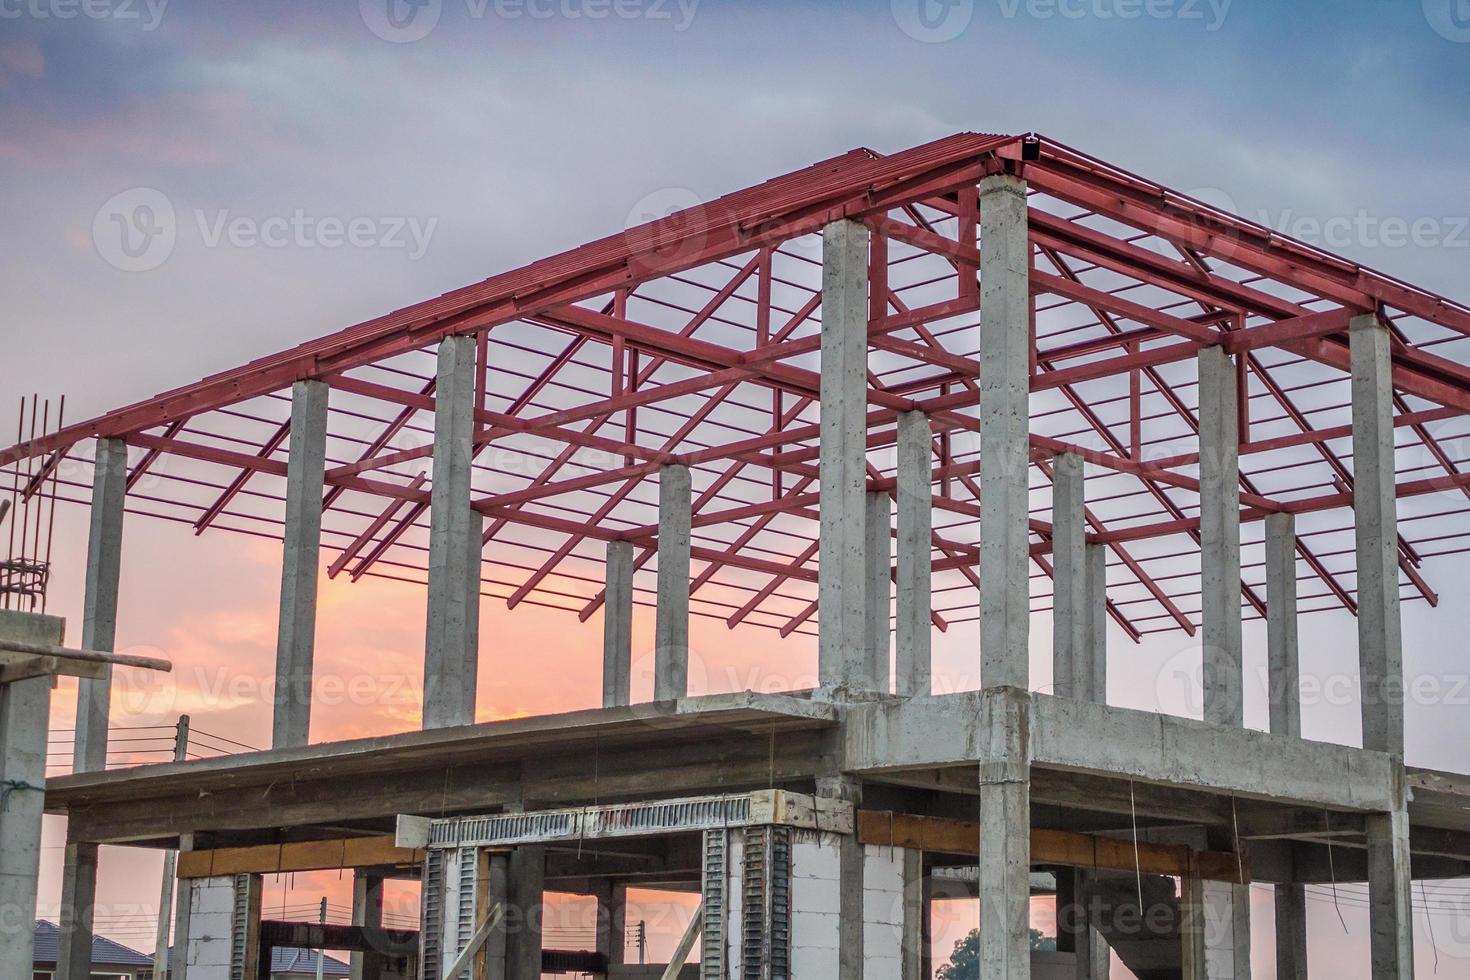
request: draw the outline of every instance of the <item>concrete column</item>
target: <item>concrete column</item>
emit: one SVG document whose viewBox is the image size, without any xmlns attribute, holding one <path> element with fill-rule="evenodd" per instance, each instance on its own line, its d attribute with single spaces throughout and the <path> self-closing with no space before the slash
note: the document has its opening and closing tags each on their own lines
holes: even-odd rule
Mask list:
<svg viewBox="0 0 1470 980">
<path fill-rule="evenodd" d="M 900 980 L 930 980 L 930 974 L 925 972 L 925 957 L 924 952 L 926 944 L 925 918 L 925 905 L 927 898 L 923 852 L 915 849 L 905 849 L 903 853 L 903 881 L 902 936 L 900 968 Z"/>
<path fill-rule="evenodd" d="M 867 351 L 869 231 L 863 225 L 845 220 L 826 225 L 823 232 L 823 281 L 821 339 L 820 422 L 819 637 L 819 687 L 825 696 L 870 689 L 865 683 L 866 615 L 865 565 L 863 561 L 867 386 Z"/>
<path fill-rule="evenodd" d="M 931 875 L 925 875 L 923 880 L 921 906 L 921 936 L 919 977 L 923 980 L 930 980 L 933 976 L 934 970 L 932 945 L 934 932 L 933 925 L 934 882 Z"/>
<path fill-rule="evenodd" d="M 1308 980 L 1308 971 L 1306 901 L 1305 886 L 1300 884 L 1275 884 L 1275 903 L 1277 980 Z"/>
<path fill-rule="evenodd" d="M 1265 545 L 1267 588 L 1267 623 L 1270 730 L 1274 733 L 1300 738 L 1300 682 L 1297 617 L 1297 587 L 1294 516 L 1287 513 L 1269 514 L 1265 521 Z"/>
<path fill-rule="evenodd" d="M 1412 980 L 1414 972 L 1409 827 L 1409 820 L 1405 803 L 1391 813 L 1370 815 L 1366 821 L 1368 852 L 1368 869 L 1371 969 L 1372 980 Z"/>
<path fill-rule="evenodd" d="M 1090 690 L 1088 699 L 1101 703 L 1107 703 L 1107 545 L 1089 544 L 1085 548 L 1085 558 L 1087 566 L 1088 626 L 1090 635 L 1089 658 L 1091 666 Z"/>
<path fill-rule="evenodd" d="M 173 940 L 169 956 L 167 980 L 187 980 L 188 970 L 185 946 L 191 930 L 192 908 L 194 901 L 193 879 L 178 879 L 174 906 Z M 178 852 L 183 853 L 194 849 L 194 834 L 184 834 L 180 836 Z"/>
<path fill-rule="evenodd" d="M 353 887 L 352 923 L 357 926 L 381 928 L 383 923 L 383 876 L 359 869 L 354 872 Z M 350 956 L 351 980 L 382 980 L 382 958 L 379 953 L 355 951 Z"/>
<path fill-rule="evenodd" d="M 439 345 L 433 462 L 423 725 L 425 729 L 470 724 L 474 721 L 477 676 L 482 516 L 470 506 L 475 404 L 476 342 L 472 336 L 445 337 Z"/>
<path fill-rule="evenodd" d="M 85 581 L 82 647 L 112 652 L 115 646 L 127 472 L 127 445 L 119 439 L 100 439 L 97 446 Z M 97 844 L 68 840 L 64 854 L 57 976 L 63 980 L 90 980 L 91 954 L 98 853 Z M 79 679 L 73 766 L 75 773 L 104 771 L 108 747 L 111 670 L 108 666 L 105 678 Z"/>
<path fill-rule="evenodd" d="M 128 487 L 128 446 L 120 439 L 97 439 L 97 464 L 93 474 L 93 504 L 91 508 L 91 528 L 87 538 L 87 577 L 82 605 L 82 648 L 112 651 L 118 635 L 118 584 L 122 574 L 122 509 Z M 72 768 L 79 773 L 97 773 L 107 766 L 107 721 L 112 713 L 112 667 L 107 667 L 107 676 L 76 681 L 76 740 L 72 753 Z"/>
<path fill-rule="evenodd" d="M 1053 461 L 1053 502 L 1052 506 L 1053 548 L 1052 555 L 1054 588 L 1053 627 L 1054 695 L 1061 697 L 1092 700 L 1092 646 L 1089 580 L 1085 539 L 1084 464 L 1081 457 L 1071 453 L 1061 453 Z"/>
<path fill-rule="evenodd" d="M 282 570 L 276 664 L 276 702 L 274 708 L 272 748 L 283 748 L 308 744 L 309 735 L 328 410 L 328 385 L 318 381 L 297 381 L 293 387 Z"/>
<path fill-rule="evenodd" d="M 980 976 L 991 980 L 1029 980 L 1031 973 L 1029 918 L 1030 872 L 1029 732 L 1030 695 L 1026 691 L 1012 688 L 986 691 L 976 736 L 981 740 L 979 755 L 979 821 L 982 828 L 979 851 L 980 939 Z"/>
<path fill-rule="evenodd" d="M 1106 941 L 1093 925 L 1091 910 L 1087 904 L 1086 874 L 1081 868 L 1058 869 L 1056 901 L 1057 933 L 1057 947 L 1060 952 L 1071 952 L 1075 957 L 1075 980 L 1107 980 L 1109 975 L 1110 955 Z"/>
<path fill-rule="evenodd" d="M 603 694 L 603 707 L 625 706 L 631 703 L 631 661 L 633 594 L 633 549 L 630 541 L 612 541 L 607 543 L 604 603 Z"/>
<path fill-rule="evenodd" d="M 682 698 L 688 695 L 691 520 L 691 482 L 688 467 L 671 464 L 660 469 L 657 593 L 655 632 L 655 701 Z"/>
<path fill-rule="evenodd" d="M 1398 568 L 1394 441 L 1389 331 L 1377 316 L 1354 317 L 1350 325 L 1353 415 L 1353 468 L 1358 588 L 1358 630 L 1362 701 L 1363 747 L 1402 756 L 1404 748 L 1403 682 Z"/>
<path fill-rule="evenodd" d="M 546 855 L 544 846 L 521 846 L 512 851 L 509 862 L 509 911 L 515 916 L 507 922 L 506 980 L 541 980 L 543 909 Z"/>
<path fill-rule="evenodd" d="M 97 445 L 84 592 L 82 648 L 111 652 L 115 646 L 127 472 L 127 445 L 119 439 L 101 439 Z M 111 667 L 105 679 L 82 679 L 78 681 L 78 701 L 73 766 L 76 773 L 104 770 L 108 744 Z"/>
<path fill-rule="evenodd" d="M 597 931 L 597 951 L 605 956 L 609 966 L 622 966 L 625 962 L 625 953 L 627 929 L 626 921 L 627 887 L 617 882 L 605 882 L 600 885 L 596 898 L 598 902 Z"/>
<path fill-rule="evenodd" d="M 28 977 L 32 974 L 37 883 L 39 867 L 51 685 L 50 677 L 42 676 L 0 685 L 0 782 L 4 782 L 4 805 L 0 807 L 0 908 L 5 914 L 0 923 L 0 977 Z M 0 609 L 0 638 L 19 642 L 59 644 L 64 636 L 64 621 L 58 618 Z"/>
<path fill-rule="evenodd" d="M 1239 495 L 1237 377 L 1230 356 L 1220 347 L 1201 348 L 1198 357 L 1199 394 L 1200 506 L 1204 720 L 1216 725 L 1243 726 Z"/>
<path fill-rule="evenodd" d="M 987 687 L 1006 686 L 1026 690 L 1029 686 L 1029 511 L 1029 381 L 1031 357 L 1029 273 L 1030 257 L 1025 182 L 1011 176 L 997 175 L 980 181 L 981 266 L 980 475 L 982 493 L 980 530 L 982 683 Z"/>
<path fill-rule="evenodd" d="M 880 693 L 889 692 L 891 628 L 890 624 L 892 514 L 891 498 L 885 491 L 865 494 L 865 561 L 867 569 L 865 588 L 868 605 L 865 615 L 865 631 L 866 635 L 864 672 L 861 678 L 865 690 Z"/>
<path fill-rule="evenodd" d="M 865 848 L 854 834 L 840 835 L 838 843 L 838 976 L 845 980 L 863 980 L 864 969 L 865 885 Z M 817 794 L 823 797 L 845 800 L 856 808 L 861 805 L 862 789 L 859 781 L 846 775 L 817 778 Z M 801 945 L 801 937 L 792 935 L 793 946 Z"/>
<path fill-rule="evenodd" d="M 508 937 L 512 927 L 511 921 L 509 872 L 510 860 L 509 855 L 504 853 L 481 854 L 481 867 L 486 878 L 484 890 L 484 914 L 488 915 L 490 910 L 499 902 L 506 910 L 501 923 L 486 940 L 481 958 L 484 965 L 484 980 L 507 980 L 507 965 Z M 519 927 L 520 917 L 515 915 L 515 928 Z"/>
<path fill-rule="evenodd" d="M 932 691 L 931 617 L 932 553 L 932 432 L 927 415 L 916 410 L 899 416 L 897 439 L 897 555 L 895 666 L 895 692 L 902 696 L 928 696 Z"/>
<path fill-rule="evenodd" d="M 92 969 L 92 947 L 99 849 L 96 843 L 69 839 L 65 845 L 58 933 L 58 953 L 57 980 L 90 980 Z"/>
<path fill-rule="evenodd" d="M 1179 910 L 1181 953 L 1181 980 L 1206 980 L 1205 937 L 1203 890 L 1203 883 L 1200 879 L 1180 878 Z"/>
<path fill-rule="evenodd" d="M 1289 514 L 1271 514 L 1265 520 L 1265 548 L 1267 587 L 1267 623 L 1270 729 L 1273 733 L 1300 737 L 1300 680 L 1298 652 L 1296 563 L 1294 517 Z M 1274 911 L 1276 927 L 1277 980 L 1307 980 L 1306 909 L 1305 887 L 1301 884 L 1281 883 L 1274 886 Z"/>
</svg>

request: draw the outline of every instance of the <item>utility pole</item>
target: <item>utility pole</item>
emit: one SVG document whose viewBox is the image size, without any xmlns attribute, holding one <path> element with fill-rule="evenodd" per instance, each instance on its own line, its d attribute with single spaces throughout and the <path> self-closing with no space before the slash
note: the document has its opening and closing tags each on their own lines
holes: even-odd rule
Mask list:
<svg viewBox="0 0 1470 980">
<path fill-rule="evenodd" d="M 172 920 L 170 913 L 173 903 L 177 858 L 177 851 L 170 849 L 165 852 L 164 859 L 155 947 L 155 974 L 162 979 L 169 969 L 170 924 Z M 174 761 L 179 762 L 186 760 L 190 721 L 189 716 L 181 714 L 176 727 Z"/>
<path fill-rule="evenodd" d="M 637 927 L 637 931 L 636 940 L 638 948 L 639 964 L 644 965 L 646 961 L 647 937 L 646 920 L 640 920 Z"/>
<path fill-rule="evenodd" d="M 323 980 L 324 955 L 324 951 L 320 948 L 316 950 L 317 959 L 316 962 L 316 980 Z M 324 896 L 321 900 L 320 906 L 319 919 L 320 923 L 325 926 L 327 918 L 327 898 Z"/>
</svg>

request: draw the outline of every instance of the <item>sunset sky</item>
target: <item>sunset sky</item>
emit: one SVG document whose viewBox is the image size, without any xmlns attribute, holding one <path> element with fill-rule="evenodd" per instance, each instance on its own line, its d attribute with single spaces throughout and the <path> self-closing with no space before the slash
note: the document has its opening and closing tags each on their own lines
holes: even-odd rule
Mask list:
<svg viewBox="0 0 1470 980">
<path fill-rule="evenodd" d="M 0 433 L 14 432 L 18 394 L 66 395 L 69 420 L 90 416 L 620 229 L 650 195 L 712 197 L 861 145 L 887 152 L 959 131 L 1040 132 L 1210 202 L 1303 237 L 1339 217 L 1356 229 L 1332 250 L 1458 299 L 1470 301 L 1470 114 L 1470 7 L 1462 0 L 1307 0 L 956 0 L 919 9 L 916 1 L 735 3 L 715 0 L 628 0 L 629 16 L 593 17 L 597 0 L 425 0 L 434 25 L 416 41 L 383 17 L 382 1 L 145 3 L 104 0 L 84 15 L 60 0 L 0 0 L 0 215 L 4 238 Z M 132 518 L 126 527 L 119 648 L 169 656 L 179 667 L 166 683 L 120 676 L 115 725 L 171 724 L 184 711 L 199 729 L 255 746 L 269 741 L 270 716 L 258 693 L 273 673 L 279 544 Z M 425 597 L 411 584 L 323 580 L 317 659 L 318 686 L 336 679 L 360 694 L 321 698 L 312 718 L 318 741 L 418 727 Z M 481 614 L 480 719 L 593 706 L 600 692 L 601 621 L 488 601 Z M 808 640 L 696 620 L 691 635 L 695 691 L 812 686 L 816 652 Z M 1445 602 L 1405 605 L 1405 662 L 1409 675 L 1463 680 L 1470 586 L 1450 561 L 1426 569 Z M 1199 651 L 1182 633 L 1135 644 L 1111 634 L 1110 701 L 1123 706 L 1191 712 L 1173 668 Z M 98 243 L 93 226 L 109 199 L 143 189 L 163 195 L 180 217 L 173 251 L 156 267 L 136 272 Z M 156 903 L 156 855 L 105 850 L 98 931 L 149 949 Z M 233 240 L 219 231 L 232 216 L 260 222 L 302 214 L 313 219 L 400 221 L 420 237 L 340 246 Z M 1470 890 L 1429 885 L 1433 917 L 1416 918 L 1421 974 L 1470 978 Z M 1470 709 L 1462 697 L 1409 708 L 1408 762 L 1465 771 Z M 1366 958 L 1366 918 L 1345 889 L 1338 914 L 1325 900 L 1311 903 L 1312 954 L 1325 975 L 1350 975 Z M 1302 671 L 1319 679 L 1356 674 L 1354 623 L 1334 612 L 1303 621 Z M 53 606 L 79 640 L 85 511 L 69 507 L 58 516 Z M 936 639 L 937 685 L 952 691 L 978 685 L 977 631 L 961 626 Z M 1356 743 L 1358 707 L 1349 697 L 1306 703 L 1303 729 L 1310 738 Z M 267 902 L 342 904 L 349 883 L 334 874 L 268 883 Z M 1273 976 L 1269 890 L 1256 890 L 1256 976 Z M 48 822 L 42 908 L 57 903 L 63 828 Z M 1049 620 L 1033 619 L 1033 686 L 1050 686 Z M 1380 232 L 1390 219 L 1431 222 L 1432 240 L 1403 244 Z M 1264 675 L 1264 632 L 1246 627 L 1249 676 Z M 74 697 L 68 684 L 54 698 L 54 728 L 70 728 Z M 1265 727 L 1264 690 L 1249 686 L 1246 722 Z M 639 611 L 634 657 L 647 657 L 653 622 Z"/>
</svg>

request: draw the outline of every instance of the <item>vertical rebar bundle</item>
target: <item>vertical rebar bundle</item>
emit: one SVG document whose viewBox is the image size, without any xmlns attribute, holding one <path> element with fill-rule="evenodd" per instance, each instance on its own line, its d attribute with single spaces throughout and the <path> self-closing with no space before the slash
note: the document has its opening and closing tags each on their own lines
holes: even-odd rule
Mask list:
<svg viewBox="0 0 1470 980">
<path fill-rule="evenodd" d="M 9 486 L 0 502 L 0 525 L 7 525 L 5 558 L 0 563 L 0 608 L 45 612 L 59 476 L 65 450 L 59 449 L 48 456 L 23 459 L 9 474 Z M 51 402 L 34 395 L 21 398 L 17 426 L 17 442 L 22 444 L 44 438 L 51 430 Z M 63 395 L 57 406 L 55 424 L 57 431 L 64 425 L 65 399 Z"/>
</svg>

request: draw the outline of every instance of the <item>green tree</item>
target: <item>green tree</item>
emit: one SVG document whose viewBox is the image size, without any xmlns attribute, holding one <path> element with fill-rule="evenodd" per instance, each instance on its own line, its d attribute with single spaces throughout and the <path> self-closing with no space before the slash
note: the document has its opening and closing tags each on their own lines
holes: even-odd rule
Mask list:
<svg viewBox="0 0 1470 980">
<path fill-rule="evenodd" d="M 979 929 L 971 931 L 965 938 L 956 942 L 948 963 L 940 967 L 936 975 L 936 980 L 979 980 Z M 1039 930 L 1032 928 L 1030 932 L 1030 946 L 1033 951 L 1054 951 L 1056 947 L 1055 939 L 1044 936 Z"/>
</svg>

